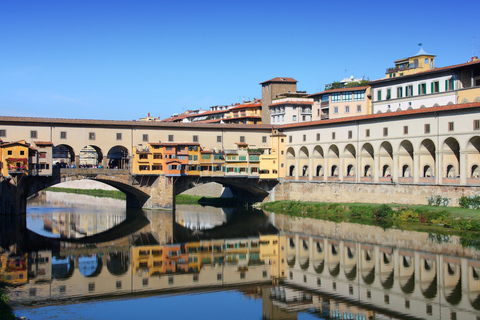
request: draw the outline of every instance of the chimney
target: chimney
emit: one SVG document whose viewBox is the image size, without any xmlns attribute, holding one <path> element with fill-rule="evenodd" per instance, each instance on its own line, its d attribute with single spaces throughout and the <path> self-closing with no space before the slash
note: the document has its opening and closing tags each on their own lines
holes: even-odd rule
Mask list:
<svg viewBox="0 0 480 320">
<path fill-rule="evenodd" d="M 150 117 L 150 112 L 148 112 L 148 117 Z"/>
<path fill-rule="evenodd" d="M 471 62 L 476 61 L 480 60 L 479 59 L 478 56 L 474 56 L 471 58 Z"/>
</svg>

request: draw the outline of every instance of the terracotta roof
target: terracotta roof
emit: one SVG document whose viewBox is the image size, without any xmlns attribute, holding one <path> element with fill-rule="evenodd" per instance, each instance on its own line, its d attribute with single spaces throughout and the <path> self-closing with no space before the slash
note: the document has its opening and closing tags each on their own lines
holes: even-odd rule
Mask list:
<svg viewBox="0 0 480 320">
<path fill-rule="evenodd" d="M 375 84 L 379 83 L 384 82 L 399 80 L 407 78 L 415 77 L 420 75 L 424 75 L 430 73 L 434 73 L 451 70 L 454 69 L 472 65 L 480 64 L 480 60 L 475 60 L 477 61 L 471 61 L 464 63 L 445 67 L 437 68 L 432 69 L 411 74 L 398 77 L 390 78 L 384 78 L 370 81 L 368 84 Z"/>
<path fill-rule="evenodd" d="M 35 141 L 34 143 L 37 145 L 48 145 L 53 146 L 53 143 L 48 141 Z"/>
<path fill-rule="evenodd" d="M 225 119 L 223 118 L 219 118 L 217 119 L 203 120 L 199 121 L 195 121 L 195 123 L 219 123 L 223 120 Z"/>
<path fill-rule="evenodd" d="M 238 106 L 232 107 L 234 108 L 229 109 L 229 111 L 232 110 L 247 108 L 252 108 L 261 107 L 261 102 L 257 103 L 247 104 L 243 104 Z"/>
<path fill-rule="evenodd" d="M 282 102 L 278 102 L 270 104 L 269 107 L 271 106 L 284 105 L 288 105 L 286 104 L 293 105 L 312 105 L 313 103 L 313 101 L 284 101 Z"/>
<path fill-rule="evenodd" d="M 247 143 L 239 142 L 234 144 L 237 144 L 239 146 L 248 146 L 248 144 Z"/>
<path fill-rule="evenodd" d="M 326 90 L 324 91 L 308 95 L 308 97 L 315 96 L 323 94 L 339 92 L 352 91 L 356 91 L 365 90 L 370 86 L 361 86 L 357 87 L 354 87 L 342 88 Z"/>
<path fill-rule="evenodd" d="M 277 77 L 272 79 L 259 83 L 262 84 L 270 82 L 294 82 L 294 83 L 298 82 L 298 81 L 292 78 L 286 77 Z"/>
<path fill-rule="evenodd" d="M 177 143 L 173 142 L 166 142 L 164 143 L 160 142 L 158 143 L 148 143 L 152 146 L 183 146 L 187 145 L 188 146 L 193 146 L 193 145 L 197 146 L 201 145 L 199 143 L 191 142 L 192 143 L 186 142 L 181 142 Z"/>
<path fill-rule="evenodd" d="M 333 124 L 345 122 L 352 122 L 357 121 L 378 119 L 408 115 L 419 114 L 426 114 L 430 113 L 446 111 L 467 109 L 480 108 L 480 101 L 475 103 L 471 103 L 452 105 L 448 105 L 435 107 L 392 112 L 378 114 L 374 114 L 342 118 L 325 120 L 321 120 L 306 122 L 291 124 L 281 125 L 280 127 L 281 129 L 313 126 Z"/>
<path fill-rule="evenodd" d="M 2 146 L 7 146 L 11 145 L 18 144 L 28 147 L 29 147 L 29 144 L 27 143 L 21 142 L 24 140 L 18 140 L 20 141 L 7 142 L 2 144 L 1 146 L 4 147 Z"/>
<path fill-rule="evenodd" d="M 214 152 L 211 150 L 201 150 L 201 153 L 206 154 L 211 154 Z"/>
<path fill-rule="evenodd" d="M 263 117 L 259 116 L 252 115 L 250 116 L 243 116 L 239 117 L 229 118 L 221 119 L 226 123 L 230 122 L 228 121 L 233 121 L 241 119 L 260 119 Z"/>
<path fill-rule="evenodd" d="M 182 123 L 154 121 L 142 121 L 102 120 L 76 119 L 49 118 L 31 117 L 22 117 L 0 116 L 0 123 L 15 123 L 21 125 L 27 125 L 31 123 L 50 126 L 51 125 L 62 126 L 60 125 L 71 126 L 84 126 L 88 127 L 97 126 L 120 127 L 128 127 L 137 128 L 141 127 L 150 129 L 187 128 L 218 129 L 218 128 L 229 129 L 237 129 L 239 128 L 247 130 L 270 129 L 273 127 L 267 124 L 231 124 L 209 123 Z"/>
</svg>

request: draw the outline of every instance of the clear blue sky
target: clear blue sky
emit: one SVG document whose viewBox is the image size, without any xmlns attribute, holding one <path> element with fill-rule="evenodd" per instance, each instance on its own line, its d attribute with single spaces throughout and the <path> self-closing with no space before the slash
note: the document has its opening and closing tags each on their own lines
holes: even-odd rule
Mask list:
<svg viewBox="0 0 480 320">
<path fill-rule="evenodd" d="M 181 111 L 240 102 L 244 98 L 261 97 L 260 82 L 279 76 L 292 77 L 299 81 L 297 88 L 311 93 L 322 91 L 325 84 L 351 75 L 376 79 L 383 77 L 386 68 L 394 66 L 392 61 L 418 53 L 420 42 L 428 53 L 435 54 L 437 67 L 467 62 L 473 53 L 479 55 L 480 37 L 478 18 L 480 2 L 476 1 L 374 1 L 199 1 L 19 1 L 0 2 L 0 115 L 98 119 L 131 120 L 146 116 L 149 111 L 154 116 L 164 118 Z"/>
</svg>

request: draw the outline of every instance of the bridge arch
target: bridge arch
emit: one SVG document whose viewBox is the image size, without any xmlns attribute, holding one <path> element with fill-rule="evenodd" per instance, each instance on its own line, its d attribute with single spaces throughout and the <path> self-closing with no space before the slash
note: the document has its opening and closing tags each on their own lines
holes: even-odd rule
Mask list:
<svg viewBox="0 0 480 320">
<path fill-rule="evenodd" d="M 103 158 L 104 158 L 102 150 L 97 146 L 93 145 L 86 145 L 80 150 L 79 157 L 79 163 L 80 167 L 89 168 L 93 168 L 104 165 L 103 164 Z"/>
<path fill-rule="evenodd" d="M 107 156 L 107 167 L 111 169 L 128 169 L 129 167 L 129 154 L 128 149 L 123 146 L 119 145 L 117 145 L 109 149 Z"/>
<path fill-rule="evenodd" d="M 53 147 L 52 152 L 52 158 L 53 166 L 61 167 L 65 165 L 69 167 L 74 165 L 75 163 L 75 152 L 73 148 L 69 145 L 65 144 L 61 144 Z"/>
</svg>

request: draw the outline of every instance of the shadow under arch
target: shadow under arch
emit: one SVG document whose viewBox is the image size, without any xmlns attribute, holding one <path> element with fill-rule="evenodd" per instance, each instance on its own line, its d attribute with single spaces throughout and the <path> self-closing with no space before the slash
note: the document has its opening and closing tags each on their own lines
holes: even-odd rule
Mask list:
<svg viewBox="0 0 480 320">
<path fill-rule="evenodd" d="M 109 253 L 107 260 L 107 269 L 111 275 L 119 276 L 123 275 L 128 272 L 129 266 L 129 255 L 127 254 L 124 255 L 124 252 L 118 252 L 120 253 L 115 252 L 117 253 Z"/>
<path fill-rule="evenodd" d="M 95 257 L 96 266 L 92 273 L 88 274 L 84 274 L 84 272 L 82 272 L 82 268 L 79 267 L 83 264 L 79 261 L 79 265 L 76 267 L 78 267 L 81 274 L 85 277 L 89 278 L 96 277 L 102 272 L 103 266 L 103 261 L 101 257 L 97 254 Z"/>
<path fill-rule="evenodd" d="M 75 268 L 74 259 L 70 258 L 72 257 L 67 257 L 67 263 L 65 264 L 53 264 L 53 261 L 52 264 L 52 278 L 56 279 L 57 280 L 67 280 L 73 276 Z M 62 268 L 62 265 L 66 267 L 66 270 Z M 55 259 L 60 258 L 54 256 Z"/>
</svg>

